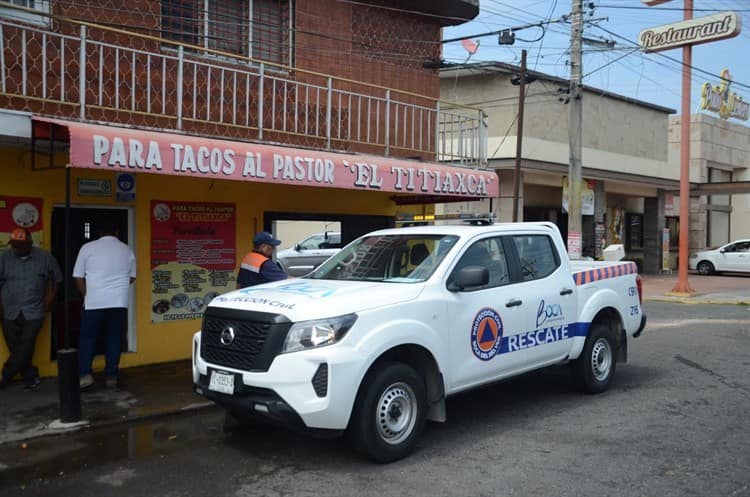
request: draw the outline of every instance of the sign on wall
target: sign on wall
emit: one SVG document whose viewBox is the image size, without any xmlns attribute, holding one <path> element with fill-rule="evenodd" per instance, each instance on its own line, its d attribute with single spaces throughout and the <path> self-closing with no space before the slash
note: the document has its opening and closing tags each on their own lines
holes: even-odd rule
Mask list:
<svg viewBox="0 0 750 497">
<path fill-rule="evenodd" d="M 214 297 L 235 288 L 234 272 L 236 261 L 236 207 L 231 203 L 183 202 L 151 200 L 151 253 L 152 287 L 151 314 L 153 323 L 200 318 L 205 308 Z"/>
<path fill-rule="evenodd" d="M 675 48 L 685 45 L 695 45 L 737 36 L 741 30 L 741 18 L 734 12 L 727 11 L 707 16 L 640 30 L 638 41 L 644 52 L 656 52 Z"/>
<path fill-rule="evenodd" d="M 730 91 L 730 86 L 732 82 L 731 75 L 728 69 L 724 69 L 721 74 L 722 81 L 720 85 L 713 86 L 708 81 L 702 86 L 701 97 L 701 109 L 717 112 L 722 119 L 736 118 L 747 121 L 750 116 L 750 103 L 744 101 L 743 98 L 736 93 Z"/>
<path fill-rule="evenodd" d="M 95 179 L 79 178 L 77 181 L 77 195 L 80 196 L 107 197 L 111 197 L 112 193 L 112 182 L 108 179 Z"/>
<path fill-rule="evenodd" d="M 39 245 L 42 241 L 42 208 L 43 202 L 42 198 L 22 197 L 0 195 L 0 250 L 5 249 L 10 239 L 10 235 L 13 230 L 17 228 L 24 228 L 30 231 L 35 244 Z"/>
<path fill-rule="evenodd" d="M 595 198 L 594 185 L 594 181 L 590 180 L 582 179 L 580 188 L 581 194 L 581 211 L 582 215 L 594 215 Z M 568 180 L 566 176 L 564 176 L 562 185 L 563 193 L 562 204 L 563 212 L 568 212 Z"/>
<path fill-rule="evenodd" d="M 136 189 L 135 184 L 135 175 L 130 173 L 118 173 L 116 176 L 116 200 L 119 202 L 131 202 L 135 200 L 135 193 Z"/>
</svg>

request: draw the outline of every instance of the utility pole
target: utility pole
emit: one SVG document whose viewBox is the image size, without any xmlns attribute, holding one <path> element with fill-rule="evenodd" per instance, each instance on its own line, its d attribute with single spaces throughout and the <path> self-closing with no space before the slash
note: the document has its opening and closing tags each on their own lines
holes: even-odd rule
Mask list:
<svg viewBox="0 0 750 497">
<path fill-rule="evenodd" d="M 581 258 L 582 234 L 582 212 L 581 197 L 582 165 L 581 161 L 582 153 L 582 64 L 583 0 L 573 0 L 571 19 L 571 73 L 569 91 L 569 162 L 568 185 L 568 230 L 567 245 L 569 256 L 573 261 Z"/>
<path fill-rule="evenodd" d="M 516 152 L 514 180 L 513 209 L 513 222 L 518 222 L 518 211 L 521 169 L 523 126 L 525 95 L 526 71 L 526 65 L 527 51 L 523 48 L 521 56 L 521 65 L 519 79 L 519 91 Z"/>
</svg>

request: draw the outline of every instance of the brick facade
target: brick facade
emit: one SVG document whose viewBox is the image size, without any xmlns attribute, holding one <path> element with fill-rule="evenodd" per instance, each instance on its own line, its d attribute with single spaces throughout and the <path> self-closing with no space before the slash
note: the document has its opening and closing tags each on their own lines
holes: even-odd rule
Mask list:
<svg viewBox="0 0 750 497">
<path fill-rule="evenodd" d="M 440 58 L 440 24 L 433 18 L 335 0 L 295 1 L 293 13 L 293 70 L 275 69 L 280 78 L 313 84 L 304 96 L 268 78 L 263 89 L 264 134 L 258 132 L 259 66 L 214 56 L 210 57 L 187 53 L 183 71 L 182 132 L 244 140 L 262 140 L 315 148 L 326 148 L 325 122 L 329 108 L 321 103 L 320 90 L 328 84 L 327 74 L 347 81 L 336 81 L 336 90 L 385 99 L 385 87 L 429 97 L 425 98 L 398 92 L 390 94 L 394 101 L 434 109 L 440 91 L 438 70 L 423 67 L 423 63 Z M 159 41 L 161 6 L 160 1 L 138 0 L 52 0 L 51 14 L 103 25 L 118 31 L 87 27 L 85 119 L 153 129 L 177 129 L 178 99 L 176 75 L 178 70 L 175 47 Z M 31 34 L 6 25 L 4 34 L 8 89 L 0 99 L 0 107 L 69 119 L 80 118 L 79 89 L 80 24 L 54 19 L 47 32 L 69 35 L 63 46 L 44 33 L 45 27 Z M 385 103 L 354 108 L 349 100 L 335 93 L 330 110 L 334 128 L 331 149 L 383 154 Z M 435 118 L 395 105 L 388 111 L 398 116 L 398 123 L 390 123 L 391 147 L 389 155 L 434 159 L 424 151 L 435 134 Z M 41 53 L 44 39 L 47 45 L 44 58 Z M 408 136 L 406 127 L 417 129 Z"/>
</svg>

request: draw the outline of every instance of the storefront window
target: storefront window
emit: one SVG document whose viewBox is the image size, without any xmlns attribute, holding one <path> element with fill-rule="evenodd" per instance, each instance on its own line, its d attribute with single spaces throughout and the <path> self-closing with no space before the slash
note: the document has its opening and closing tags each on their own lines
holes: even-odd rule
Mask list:
<svg viewBox="0 0 750 497">
<path fill-rule="evenodd" d="M 643 214 L 628 213 L 626 217 L 626 250 L 630 251 L 633 250 L 643 250 Z"/>
</svg>

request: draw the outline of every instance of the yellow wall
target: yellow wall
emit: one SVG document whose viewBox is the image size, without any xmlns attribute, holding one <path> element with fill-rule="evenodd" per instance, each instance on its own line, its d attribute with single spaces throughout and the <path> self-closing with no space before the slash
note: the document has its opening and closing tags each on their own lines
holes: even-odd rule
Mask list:
<svg viewBox="0 0 750 497">
<path fill-rule="evenodd" d="M 183 359 L 190 356 L 191 336 L 200 326 L 199 320 L 179 321 L 151 324 L 150 216 L 150 200 L 229 202 L 236 204 L 236 233 L 238 262 L 251 247 L 254 232 L 263 228 L 263 212 L 269 211 L 382 215 L 394 215 L 398 212 L 422 212 L 423 206 L 396 207 L 389 193 L 306 187 L 299 187 L 143 174 L 136 175 L 136 200 L 131 203 L 118 203 L 112 198 L 77 197 L 76 192 L 76 178 L 97 179 L 110 179 L 114 188 L 115 172 L 72 169 L 72 201 L 74 205 L 111 205 L 135 207 L 135 252 L 137 264 L 135 288 L 136 336 L 137 352 L 123 354 L 120 367 L 125 367 Z M 51 249 L 51 214 L 54 205 L 65 205 L 64 170 L 31 171 L 29 153 L 18 149 L 0 149 L 0 195 L 43 197 L 43 249 Z M 50 330 L 46 320 L 38 336 L 34 362 L 43 376 L 57 375 L 56 363 L 50 360 Z M 4 363 L 9 354 L 3 342 L 0 346 L 0 363 Z M 103 357 L 97 357 L 94 363 L 94 372 L 103 370 Z"/>
</svg>

